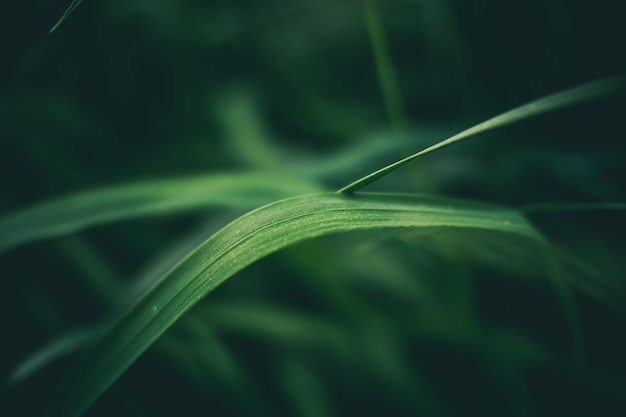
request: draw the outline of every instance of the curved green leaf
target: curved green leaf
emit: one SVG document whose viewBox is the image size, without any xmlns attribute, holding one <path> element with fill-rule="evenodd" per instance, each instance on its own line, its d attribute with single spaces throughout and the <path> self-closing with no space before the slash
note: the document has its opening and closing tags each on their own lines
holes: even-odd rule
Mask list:
<svg viewBox="0 0 626 417">
<path fill-rule="evenodd" d="M 393 171 L 426 154 L 477 134 L 513 123 L 538 115 L 594 99 L 606 96 L 626 88 L 626 74 L 595 81 L 547 96 L 515 108 L 471 127 L 449 138 L 369 174 L 340 189 L 339 192 L 351 193 L 375 181 Z"/>
<path fill-rule="evenodd" d="M 410 227 L 438 227 L 477 228 L 504 232 L 536 239 L 541 238 L 517 211 L 490 206 L 451 200 L 411 195 L 373 194 L 344 195 L 337 193 L 320 193 L 283 200 L 267 205 L 240 217 L 222 229 L 191 253 L 167 274 L 114 325 L 80 360 L 53 394 L 41 415 L 54 416 L 77 416 L 94 401 L 168 328 L 196 303 L 222 282 L 251 263 L 271 253 L 303 240 L 323 235 L 362 229 Z"/>
<path fill-rule="evenodd" d="M 108 187 L 79 193 L 52 201 L 24 210 L 0 220 L 0 253 L 24 243 L 76 232 L 91 226 L 133 218 L 191 210 L 214 206 L 239 207 L 249 209 L 280 199 L 311 192 L 320 191 L 320 187 L 309 181 L 298 180 L 291 177 L 252 172 L 248 173 L 216 174 L 184 178 L 149 181 L 138 183 Z"/>
</svg>

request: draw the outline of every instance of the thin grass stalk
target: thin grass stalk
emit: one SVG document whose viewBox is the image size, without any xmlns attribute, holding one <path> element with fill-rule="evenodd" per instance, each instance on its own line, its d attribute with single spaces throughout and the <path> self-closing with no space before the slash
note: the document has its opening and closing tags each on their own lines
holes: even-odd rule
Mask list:
<svg viewBox="0 0 626 417">
<path fill-rule="evenodd" d="M 396 72 L 393 64 L 386 37 L 384 27 L 377 4 L 376 0 L 364 0 L 363 4 L 364 8 L 368 33 L 373 53 L 379 81 L 387 113 L 393 130 L 401 137 L 406 137 L 408 129 L 408 123 L 403 99 Z"/>
<path fill-rule="evenodd" d="M 407 157 L 386 166 L 359 179 L 340 189 L 340 193 L 352 193 L 422 156 L 483 132 L 508 125 L 528 118 L 613 94 L 626 89 L 626 73 L 617 76 L 601 79 L 550 95 L 520 106 L 489 119 Z"/>
</svg>

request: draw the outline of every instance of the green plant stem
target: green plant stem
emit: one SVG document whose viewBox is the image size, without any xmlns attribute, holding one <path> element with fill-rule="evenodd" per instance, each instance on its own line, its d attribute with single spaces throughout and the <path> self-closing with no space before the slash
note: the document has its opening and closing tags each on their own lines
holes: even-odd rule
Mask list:
<svg viewBox="0 0 626 417">
<path fill-rule="evenodd" d="M 364 6 L 367 28 L 371 43 L 378 76 L 379 81 L 383 96 L 387 113 L 393 130 L 401 137 L 405 137 L 408 130 L 408 124 L 402 96 L 398 81 L 396 72 L 393 65 L 385 34 L 384 28 L 376 2 L 376 0 L 364 0 Z"/>
</svg>

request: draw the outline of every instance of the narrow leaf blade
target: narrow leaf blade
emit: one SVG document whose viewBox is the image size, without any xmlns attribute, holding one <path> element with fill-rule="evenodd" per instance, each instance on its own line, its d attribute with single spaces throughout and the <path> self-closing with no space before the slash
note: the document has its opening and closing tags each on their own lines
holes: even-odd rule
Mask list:
<svg viewBox="0 0 626 417">
<path fill-rule="evenodd" d="M 61 17 L 56 23 L 50 30 L 49 33 L 51 33 L 55 31 L 69 16 L 79 5 L 82 1 L 83 0 L 73 0 L 73 1 Z"/>
<path fill-rule="evenodd" d="M 226 226 L 191 253 L 164 277 L 111 328 L 76 365 L 66 379 L 53 394 L 42 416 L 78 416 L 104 392 L 158 337 L 196 303 L 222 282 L 251 263 L 271 253 L 301 241 L 319 236 L 362 229 L 409 227 L 437 227 L 476 228 L 510 233 L 536 239 L 541 238 L 518 212 L 486 205 L 407 195 L 373 194 L 360 194 L 348 196 L 337 193 L 320 193 L 282 200 L 250 212 Z"/>
<path fill-rule="evenodd" d="M 115 186 L 79 193 L 52 201 L 24 210 L 0 220 L 0 253 L 19 245 L 47 238 L 55 237 L 79 231 L 92 226 L 139 217 L 167 214 L 209 207 L 236 207 L 250 209 L 280 199 L 321 190 L 314 182 L 294 179 L 290 177 L 251 172 L 249 173 L 214 174 L 192 177 L 151 181 Z"/>
<path fill-rule="evenodd" d="M 395 170 L 424 155 L 480 133 L 507 125 L 538 115 L 594 99 L 603 97 L 626 88 L 626 75 L 617 76 L 598 80 L 544 97 L 515 108 L 476 125 L 405 158 L 384 167 L 363 177 L 339 190 L 343 193 L 351 193 L 377 180 Z"/>
</svg>

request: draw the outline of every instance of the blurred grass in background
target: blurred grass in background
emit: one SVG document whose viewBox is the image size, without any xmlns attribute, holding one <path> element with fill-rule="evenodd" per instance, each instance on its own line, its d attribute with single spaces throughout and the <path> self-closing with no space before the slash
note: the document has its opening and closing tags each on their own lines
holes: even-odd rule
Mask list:
<svg viewBox="0 0 626 417">
<path fill-rule="evenodd" d="M 481 120 L 537 97 L 626 70 L 625 33 L 620 2 L 534 1 L 519 3 L 488 1 L 249 1 L 133 0 L 85 1 L 51 36 L 46 34 L 68 5 L 60 1 L 27 0 L 3 5 L 2 58 L 0 65 L 0 214 L 5 214 L 58 195 L 114 183 L 215 172 L 255 170 L 308 180 L 330 190 Z M 195 415 L 197 408 L 213 415 L 269 416 L 418 415 L 618 415 L 626 409 L 626 371 L 624 327 L 626 224 L 622 211 L 584 211 L 528 214 L 547 237 L 584 264 L 586 283 L 575 293 L 584 340 L 584 363 L 572 363 L 572 334 L 546 274 L 545 258 L 516 240 L 485 232 L 360 232 L 308 241 L 259 261 L 219 288 L 167 332 L 85 415 Z M 100 227 L 67 237 L 14 249 L 0 258 L 0 319 L 4 333 L 0 369 L 5 384 L 0 399 L 0 415 L 28 415 L 67 369 L 83 340 L 128 303 L 144 277 L 163 269 L 244 210 L 221 208 L 169 218 L 146 218 Z M 540 117 L 432 155 L 375 184 L 372 189 L 429 192 L 517 206 L 556 201 L 598 203 L 625 201 L 626 156 L 622 122 L 625 101 L 622 95 Z M 51 342 L 70 352 L 20 375 L 18 367 Z M 611 288 L 612 303 L 599 301 L 595 288 Z M 372 23 L 378 22 L 383 49 L 377 49 Z"/>
</svg>

